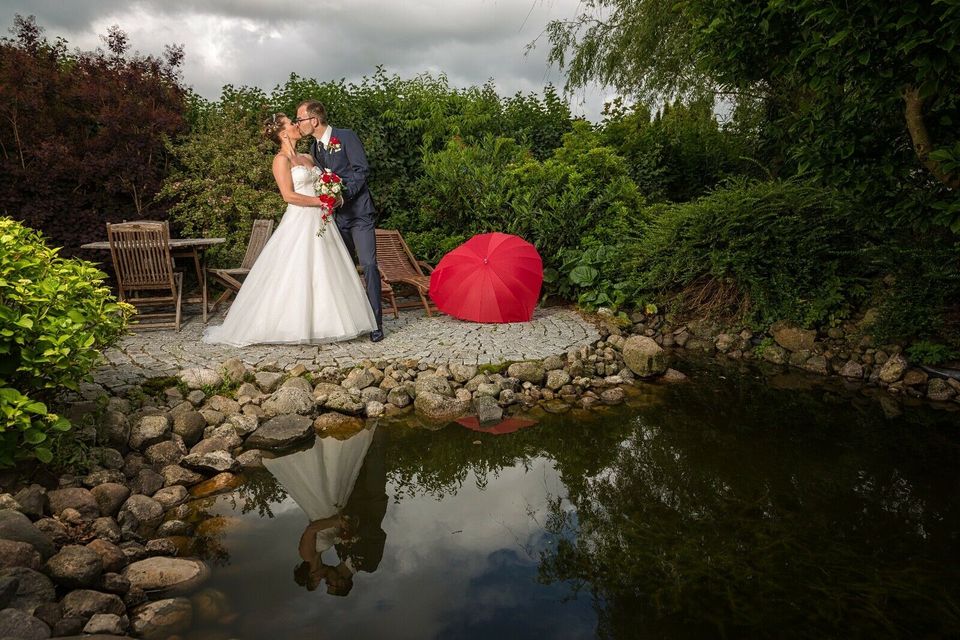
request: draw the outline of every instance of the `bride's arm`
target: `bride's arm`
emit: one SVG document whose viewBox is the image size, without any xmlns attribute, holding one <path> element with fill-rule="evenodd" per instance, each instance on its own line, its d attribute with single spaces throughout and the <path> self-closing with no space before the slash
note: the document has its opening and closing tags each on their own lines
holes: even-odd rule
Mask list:
<svg viewBox="0 0 960 640">
<path fill-rule="evenodd" d="M 316 207 L 320 206 L 320 199 L 316 196 L 309 196 L 297 193 L 294 188 L 291 170 L 292 165 L 289 159 L 283 156 L 278 154 L 274 159 L 272 167 L 274 177 L 284 201 L 289 204 L 300 206 L 305 206 Z"/>
</svg>

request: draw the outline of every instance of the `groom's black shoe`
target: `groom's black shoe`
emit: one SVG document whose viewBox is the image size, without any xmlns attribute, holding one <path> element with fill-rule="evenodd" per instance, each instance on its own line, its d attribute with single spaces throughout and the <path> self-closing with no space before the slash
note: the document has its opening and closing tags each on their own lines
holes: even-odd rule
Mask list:
<svg viewBox="0 0 960 640">
<path fill-rule="evenodd" d="M 370 333 L 370 340 L 373 342 L 378 342 L 384 339 L 385 335 L 382 329 L 378 328 Z"/>
</svg>

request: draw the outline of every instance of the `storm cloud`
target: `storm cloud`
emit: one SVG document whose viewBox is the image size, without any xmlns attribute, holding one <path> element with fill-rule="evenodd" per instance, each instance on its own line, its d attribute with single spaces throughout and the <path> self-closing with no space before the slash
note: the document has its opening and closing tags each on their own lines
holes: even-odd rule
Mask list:
<svg viewBox="0 0 960 640">
<path fill-rule="evenodd" d="M 114 24 L 128 33 L 133 50 L 158 55 L 168 43 L 185 45 L 184 81 L 201 95 L 215 100 L 225 84 L 257 86 L 267 90 L 285 82 L 290 73 L 317 79 L 358 81 L 381 65 L 389 72 L 407 78 L 425 72 L 445 74 L 454 86 L 480 85 L 491 79 L 501 94 L 540 92 L 548 82 L 562 88 L 565 79 L 561 71 L 546 64 L 547 44 L 541 33 L 550 19 L 574 17 L 580 0 L 353 0 L 349 2 L 311 0 L 1 0 L 0 23 L 12 26 L 15 14 L 35 15 L 48 38 L 64 37 L 73 48 L 90 49 L 103 46 L 100 37 Z M 606 93 L 595 86 L 570 98 L 573 112 L 597 120 Z M 527 45 L 539 37 L 539 45 L 527 54 Z"/>
</svg>

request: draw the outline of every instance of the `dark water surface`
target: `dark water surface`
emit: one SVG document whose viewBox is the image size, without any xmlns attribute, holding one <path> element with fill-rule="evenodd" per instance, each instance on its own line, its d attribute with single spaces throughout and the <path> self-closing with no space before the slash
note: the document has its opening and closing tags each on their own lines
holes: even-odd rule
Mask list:
<svg viewBox="0 0 960 640">
<path fill-rule="evenodd" d="M 312 592 L 295 581 L 299 543 L 309 518 L 271 473 L 256 474 L 238 493 L 200 503 L 213 518 L 200 527 L 199 550 L 215 567 L 207 586 L 223 591 L 235 619 L 189 634 L 196 637 L 279 638 L 467 638 L 960 637 L 960 481 L 960 414 L 920 407 L 895 415 L 895 406 L 839 389 L 813 388 L 803 379 L 759 380 L 754 374 L 699 370 L 691 363 L 692 383 L 671 387 L 643 386 L 625 406 L 601 414 L 542 415 L 537 425 L 504 435 L 481 434 L 456 424 L 434 431 L 382 423 L 362 447 L 341 443 L 326 450 L 324 464 L 335 471 L 301 479 L 318 496 L 342 504 L 356 531 L 351 542 L 337 544 L 319 556 L 332 567 L 348 556 L 356 572 L 348 595 L 329 595 L 323 582 Z"/>
</svg>

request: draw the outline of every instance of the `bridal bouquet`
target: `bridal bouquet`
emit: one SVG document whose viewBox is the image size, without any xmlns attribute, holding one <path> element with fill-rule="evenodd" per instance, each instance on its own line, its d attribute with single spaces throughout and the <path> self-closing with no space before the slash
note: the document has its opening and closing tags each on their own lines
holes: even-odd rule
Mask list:
<svg viewBox="0 0 960 640">
<path fill-rule="evenodd" d="M 319 175 L 315 184 L 315 191 L 321 201 L 321 226 L 317 234 L 318 237 L 322 236 L 325 231 L 327 226 L 333 218 L 334 209 L 340 204 L 342 204 L 342 181 L 340 177 L 329 169 L 324 169 L 324 171 Z"/>
</svg>

